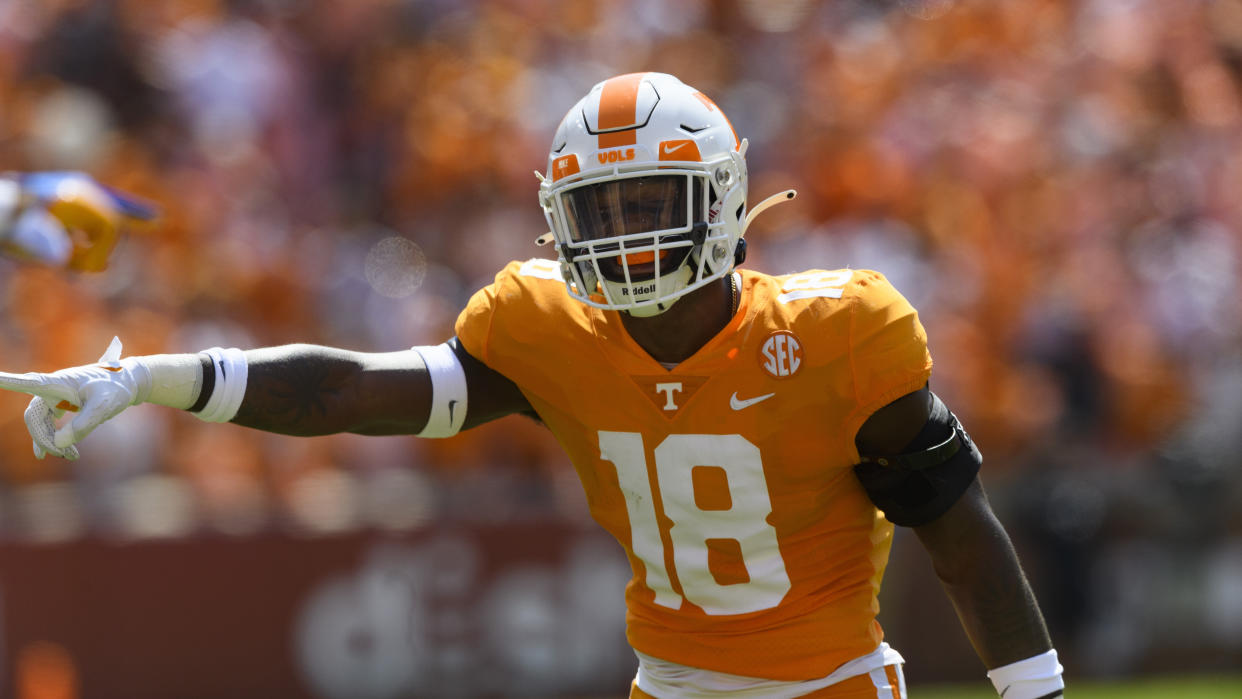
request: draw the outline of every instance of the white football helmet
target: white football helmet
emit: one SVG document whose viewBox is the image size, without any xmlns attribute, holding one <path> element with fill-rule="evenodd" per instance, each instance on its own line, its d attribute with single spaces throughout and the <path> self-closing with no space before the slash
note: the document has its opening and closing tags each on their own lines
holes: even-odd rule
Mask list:
<svg viewBox="0 0 1242 699">
<path fill-rule="evenodd" d="M 540 202 L 549 224 L 569 294 L 591 306 L 645 316 L 660 314 L 680 297 L 728 274 L 743 259 L 748 181 L 744 145 L 721 110 L 706 96 L 667 73 L 633 73 L 608 79 L 594 86 L 564 117 L 554 137 L 546 175 L 541 176 Z"/>
</svg>

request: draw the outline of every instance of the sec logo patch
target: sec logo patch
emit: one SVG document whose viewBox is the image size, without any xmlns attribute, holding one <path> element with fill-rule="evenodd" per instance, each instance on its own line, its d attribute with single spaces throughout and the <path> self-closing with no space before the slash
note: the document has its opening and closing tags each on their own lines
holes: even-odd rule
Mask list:
<svg viewBox="0 0 1242 699">
<path fill-rule="evenodd" d="M 776 378 L 787 378 L 795 375 L 803 363 L 803 351 L 800 341 L 794 333 L 784 330 L 774 332 L 766 338 L 760 349 L 759 358 L 760 365 L 767 373 Z"/>
</svg>

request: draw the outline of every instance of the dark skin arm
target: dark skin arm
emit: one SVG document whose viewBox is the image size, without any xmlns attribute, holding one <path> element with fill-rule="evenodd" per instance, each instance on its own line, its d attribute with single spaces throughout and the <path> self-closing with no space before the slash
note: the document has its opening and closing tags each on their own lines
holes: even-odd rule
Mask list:
<svg viewBox="0 0 1242 699">
<path fill-rule="evenodd" d="M 374 435 L 415 434 L 423 429 L 430 413 L 432 396 L 431 381 L 420 357 L 416 352 L 365 353 L 327 347 L 299 344 L 246 351 L 248 375 L 245 397 L 233 423 L 271 432 L 301 436 L 309 436 L 345 432 Z M 530 404 L 511 381 L 462 351 L 457 352 L 466 375 L 468 398 L 464 429 L 514 413 L 534 414 Z"/>
<path fill-rule="evenodd" d="M 976 652 L 987 668 L 992 669 L 1046 652 L 1053 647 L 1037 603 L 1006 532 L 991 510 L 981 483 L 976 479 L 956 503 L 937 519 L 913 529 L 932 560 L 933 566 Z M 860 453 L 877 456 L 899 454 L 924 426 L 930 413 L 930 392 L 924 387 L 877 411 L 860 429 L 855 440 Z"/>
</svg>

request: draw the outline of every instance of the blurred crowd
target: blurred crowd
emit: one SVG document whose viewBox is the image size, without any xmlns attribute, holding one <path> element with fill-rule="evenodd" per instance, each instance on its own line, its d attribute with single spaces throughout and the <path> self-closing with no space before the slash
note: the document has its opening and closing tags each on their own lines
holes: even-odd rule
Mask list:
<svg viewBox="0 0 1242 699">
<path fill-rule="evenodd" d="M 995 502 L 1025 551 L 1054 628 L 1091 650 L 1100 670 L 1123 670 L 1144 652 L 1136 638 L 1197 622 L 1235 654 L 1242 646 L 1241 552 L 1242 326 L 1242 0 L 1038 0 L 998 3 L 982 0 L 654 0 L 582 2 L 575 0 L 0 0 L 0 167 L 13 170 L 78 169 L 160 203 L 162 220 L 122 242 L 107 273 L 77 277 L 9 264 L 0 269 L 0 353 L 4 370 L 49 370 L 91 361 L 119 334 L 129 354 L 311 342 L 379 352 L 450 337 L 457 310 L 508 261 L 547 254 L 532 243 L 545 230 L 532 169 L 545 169 L 549 140 L 564 111 L 600 79 L 637 70 L 669 71 L 713 97 L 750 143 L 751 202 L 790 186 L 802 196 L 757 220 L 747 266 L 770 273 L 845 267 L 880 269 L 920 308 L 936 363 L 933 385 L 982 444 Z M 272 528 L 309 532 L 414 528 L 433 519 L 585 517 L 575 478 L 552 438 L 528 421 L 513 417 L 446 441 L 344 436 L 297 440 L 200 422 L 176 411 L 140 406 L 86 440 L 80 463 L 33 459 L 22 420 L 22 397 L 0 396 L 4 537 L 54 542 L 88 533 L 124 537 L 244 534 Z M 1204 566 L 1198 588 L 1132 572 Z M 1199 599 L 1173 611 L 1148 608 L 1151 596 Z"/>
</svg>

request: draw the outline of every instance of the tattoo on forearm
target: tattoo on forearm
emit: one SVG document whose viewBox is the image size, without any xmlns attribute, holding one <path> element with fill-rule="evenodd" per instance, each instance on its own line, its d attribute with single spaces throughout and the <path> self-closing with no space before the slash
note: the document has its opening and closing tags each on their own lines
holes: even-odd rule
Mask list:
<svg viewBox="0 0 1242 699">
<path fill-rule="evenodd" d="M 314 434 L 335 430 L 325 422 L 330 416 L 330 404 L 338 400 L 356 367 L 335 358 L 308 353 L 267 361 L 259 361 L 251 363 L 245 399 L 233 422 L 269 431 L 291 434 Z"/>
</svg>

